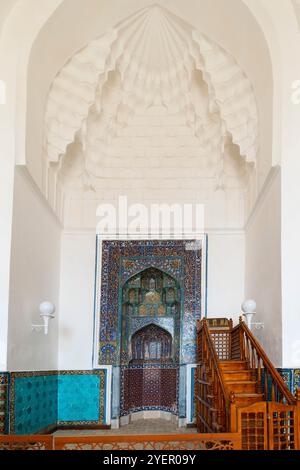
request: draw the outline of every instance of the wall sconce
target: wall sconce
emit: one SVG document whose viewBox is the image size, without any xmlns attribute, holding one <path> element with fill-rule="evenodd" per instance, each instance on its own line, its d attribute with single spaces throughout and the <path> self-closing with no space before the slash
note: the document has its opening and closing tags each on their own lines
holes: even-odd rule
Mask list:
<svg viewBox="0 0 300 470">
<path fill-rule="evenodd" d="M 263 329 L 264 327 L 264 322 L 254 322 L 252 321 L 253 317 L 256 313 L 256 304 L 255 300 L 251 299 L 247 299 L 242 303 L 241 308 L 246 318 L 246 322 L 249 329 L 252 330 L 252 326 L 254 326 L 256 330 Z"/>
<path fill-rule="evenodd" d="M 54 318 L 55 306 L 54 304 L 48 301 L 43 301 L 39 306 L 40 316 L 42 320 L 43 318 L 43 324 L 32 324 L 32 330 L 35 331 L 40 331 L 44 328 L 44 334 L 46 335 L 48 334 L 49 320 Z"/>
</svg>

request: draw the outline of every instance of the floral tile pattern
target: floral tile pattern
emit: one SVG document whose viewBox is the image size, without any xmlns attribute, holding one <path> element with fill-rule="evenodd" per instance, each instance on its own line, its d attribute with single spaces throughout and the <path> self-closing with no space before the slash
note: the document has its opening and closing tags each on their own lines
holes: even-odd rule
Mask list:
<svg viewBox="0 0 300 470">
<path fill-rule="evenodd" d="M 293 393 L 296 393 L 296 391 L 299 387 L 300 389 L 300 369 L 294 369 L 293 372 Z"/>
<path fill-rule="evenodd" d="M 288 389 L 293 393 L 293 369 L 291 369 L 279 368 L 278 371 L 282 378 Z"/>
</svg>

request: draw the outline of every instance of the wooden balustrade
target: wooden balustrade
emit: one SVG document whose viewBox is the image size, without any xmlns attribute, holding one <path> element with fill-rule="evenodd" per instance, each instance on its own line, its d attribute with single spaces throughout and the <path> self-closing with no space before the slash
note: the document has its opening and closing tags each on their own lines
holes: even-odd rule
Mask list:
<svg viewBox="0 0 300 470">
<path fill-rule="evenodd" d="M 181 434 L 159 435 L 145 435 L 141 436 L 135 435 L 113 436 L 69 436 L 55 437 L 54 442 L 54 446 L 55 450 L 120 450 L 124 451 L 143 450 L 151 450 L 155 451 L 166 450 L 237 450 L 241 449 L 241 438 L 240 433 L 229 433 L 217 434 Z"/>
<path fill-rule="evenodd" d="M 13 451 L 28 450 L 40 451 L 41 450 L 53 450 L 53 435 L 39 435 L 0 435 L 0 450 L 9 450 Z"/>
<path fill-rule="evenodd" d="M 237 360 L 241 358 L 241 347 L 240 340 L 241 340 L 239 327 L 236 327 L 232 329 L 230 333 L 231 337 L 231 352 L 230 357 L 229 359 L 233 360 Z"/>
<path fill-rule="evenodd" d="M 0 450 L 20 451 L 33 450 L 65 450 L 74 451 L 81 450 L 85 451 L 96 450 L 117 450 L 128 451 L 151 450 L 155 451 L 166 450 L 227 450 L 241 450 L 241 437 L 240 433 L 216 433 L 214 434 L 181 434 L 159 435 L 121 435 L 109 436 L 97 435 L 72 436 L 38 435 L 10 435 L 0 436 Z"/>
<path fill-rule="evenodd" d="M 210 335 L 206 321 L 202 320 L 198 325 L 198 345 L 199 362 L 196 373 L 195 385 L 196 401 L 198 404 L 196 416 L 197 425 L 199 432 L 209 433 L 216 432 L 226 432 L 229 428 L 229 409 L 230 401 L 227 395 L 224 382 L 220 370 L 218 363 L 219 360 L 215 348 L 213 341 Z"/>
<path fill-rule="evenodd" d="M 240 432 L 242 440 L 242 449 L 255 450 L 263 449 L 286 450 L 300 449 L 300 390 L 293 396 L 261 346 L 247 326 L 241 319 L 238 325 L 233 327 L 231 321 L 223 322 L 223 327 L 216 328 L 217 320 L 210 320 L 210 329 L 205 319 L 197 324 L 197 347 L 199 363 L 197 369 L 195 392 L 196 404 L 196 421 L 199 432 Z"/>
<path fill-rule="evenodd" d="M 271 362 L 263 349 L 245 323 L 240 318 L 240 322 L 236 329 L 240 335 L 240 359 L 245 360 L 251 370 L 255 371 L 257 375 L 257 381 L 261 388 L 262 393 L 263 391 L 264 400 L 292 405 L 296 405 L 297 401 L 285 385 L 282 378 Z M 233 335 L 234 330 L 232 332 Z"/>
</svg>

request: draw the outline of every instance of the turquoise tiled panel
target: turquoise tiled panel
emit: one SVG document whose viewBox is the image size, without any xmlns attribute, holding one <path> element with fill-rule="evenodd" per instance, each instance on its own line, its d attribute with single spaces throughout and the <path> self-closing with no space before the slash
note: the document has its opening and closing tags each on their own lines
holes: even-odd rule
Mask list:
<svg viewBox="0 0 300 470">
<path fill-rule="evenodd" d="M 80 374 L 59 375 L 58 384 L 58 419 L 59 423 L 65 422 L 80 423 L 94 422 L 99 423 L 100 419 L 100 415 L 104 410 L 100 410 L 101 404 L 101 386 L 104 387 L 104 384 L 101 384 L 101 379 L 99 375 L 85 374 Z"/>
<path fill-rule="evenodd" d="M 12 401 L 11 426 L 11 432 L 17 434 L 32 434 L 48 428 L 56 424 L 57 420 L 57 375 L 38 375 L 21 377 L 16 374 L 14 378 L 14 385 Z"/>
</svg>

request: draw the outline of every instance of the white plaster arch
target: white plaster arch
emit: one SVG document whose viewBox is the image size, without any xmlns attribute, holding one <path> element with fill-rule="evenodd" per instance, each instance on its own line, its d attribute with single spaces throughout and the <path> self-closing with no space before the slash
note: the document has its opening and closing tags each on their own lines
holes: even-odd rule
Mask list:
<svg viewBox="0 0 300 470">
<path fill-rule="evenodd" d="M 108 26 L 112 26 L 144 7 L 154 4 L 152 0 L 128 0 L 120 4 L 117 0 L 113 0 L 108 3 L 101 0 L 86 0 L 83 5 L 82 0 L 73 0 L 72 2 L 64 1 L 55 14 L 45 26 L 35 41 L 30 59 L 28 92 L 29 96 L 28 102 L 29 106 L 28 111 L 30 118 L 27 122 L 27 145 L 26 152 L 28 168 L 39 187 L 43 187 L 43 174 L 41 154 L 43 135 L 41 128 L 47 94 L 51 83 L 58 71 L 75 52 L 83 47 L 104 32 Z M 250 79 L 254 78 L 254 86 L 262 98 L 262 102 L 259 110 L 262 126 L 260 134 L 264 140 L 264 144 L 259 146 L 264 157 L 258 167 L 259 187 L 263 184 L 271 164 L 272 118 L 272 73 L 267 71 L 267 80 L 259 80 L 255 71 L 251 70 L 256 64 L 257 51 L 251 44 L 256 44 L 258 52 L 264 50 L 258 60 L 263 76 L 267 69 L 271 71 L 270 58 L 261 27 L 257 23 L 255 17 L 249 10 L 242 0 L 230 0 L 226 3 L 219 0 L 211 0 L 189 1 L 189 8 L 185 8 L 185 4 L 180 0 L 158 0 L 157 4 L 168 9 L 191 24 L 195 29 L 200 30 L 234 56 Z M 46 49 L 52 59 L 39 68 L 36 66 Z M 72 31 L 63 30 L 63 24 L 69 17 L 69 23 L 74 22 Z M 54 197 L 53 206 L 57 206 L 57 211 L 61 213 L 61 206 Z M 246 38 L 252 30 L 252 42 Z M 229 32 L 233 29 L 235 33 L 227 35 L 226 28 Z M 55 55 L 52 47 L 51 42 L 55 45 Z M 61 42 L 61 48 L 55 41 Z M 245 20 L 246 27 L 241 26 Z M 236 21 L 236 17 L 240 17 L 240 21 Z M 255 36 L 260 36 L 256 41 Z M 40 80 L 39 86 L 35 85 Z M 55 30 L 55 39 L 53 34 Z"/>
<path fill-rule="evenodd" d="M 188 122 L 198 122 L 197 127 L 203 127 L 191 96 L 190 79 L 194 70 L 201 70 L 208 89 L 210 108 L 213 113 L 220 112 L 224 136 L 227 131 L 235 144 L 239 146 L 241 155 L 249 162 L 255 162 L 257 153 L 258 121 L 256 101 L 252 85 L 233 57 L 218 45 L 170 12 L 155 5 L 138 11 L 134 14 L 75 54 L 58 73 L 53 82 L 47 98 L 44 136 L 46 158 L 50 161 L 58 161 L 60 155 L 64 155 L 69 144 L 73 142 L 76 132 L 81 129 L 82 140 L 86 140 L 84 131 L 90 107 L 95 104 L 99 115 L 102 111 L 102 89 L 107 80 L 108 72 L 116 70 L 117 62 L 126 92 L 126 101 L 120 103 L 123 111 L 117 110 L 115 120 L 124 126 L 143 99 L 148 106 L 154 101 L 159 89 L 162 101 L 175 112 L 184 113 Z M 180 58 L 178 65 L 174 65 L 173 52 L 169 42 L 169 36 L 182 37 L 175 50 Z M 104 135 L 111 134 L 111 121 Z M 147 62 L 151 57 L 155 59 L 148 69 Z M 152 34 L 152 38 L 148 43 L 146 37 Z"/>
<path fill-rule="evenodd" d="M 4 23 L 0 41 L 1 61 L 0 65 L 1 77 L 10 85 L 7 91 L 7 97 L 13 89 L 17 72 L 18 78 L 16 97 L 18 97 L 16 107 L 12 106 L 10 108 L 18 117 L 18 133 L 16 137 L 16 163 L 25 164 L 25 136 L 27 75 L 30 56 L 38 34 L 48 22 L 53 13 L 66 3 L 66 0 L 44 0 L 38 3 L 34 0 L 18 0 Z M 284 4 L 279 0 L 270 1 L 266 0 L 241 0 L 249 10 L 265 36 L 272 60 L 273 76 L 278 82 L 282 65 L 291 62 L 289 53 L 291 42 L 295 40 L 298 29 L 297 17 L 291 0 L 285 0 Z M 22 34 L 22 40 L 19 44 L 18 53 L 19 62 L 17 71 L 13 58 L 16 53 L 20 36 Z M 7 109 L 1 108 L 1 118 L 5 114 L 8 119 Z M 28 11 L 35 11 L 34 15 L 28 15 Z M 130 10 L 133 2 L 128 1 Z M 162 0 L 158 4 L 166 4 Z M 153 3 L 149 0 L 148 4 Z"/>
</svg>

